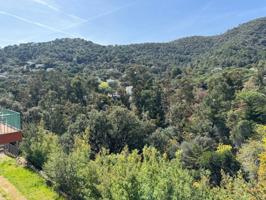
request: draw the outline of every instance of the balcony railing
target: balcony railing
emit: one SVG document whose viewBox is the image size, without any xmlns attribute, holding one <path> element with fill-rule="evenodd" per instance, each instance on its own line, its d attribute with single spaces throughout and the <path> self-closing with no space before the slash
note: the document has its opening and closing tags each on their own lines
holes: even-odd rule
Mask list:
<svg viewBox="0 0 266 200">
<path fill-rule="evenodd" d="M 10 110 L 2 108 L 0 108 L 0 134 L 4 134 L 17 132 L 21 130 L 21 124 L 20 113 Z"/>
</svg>

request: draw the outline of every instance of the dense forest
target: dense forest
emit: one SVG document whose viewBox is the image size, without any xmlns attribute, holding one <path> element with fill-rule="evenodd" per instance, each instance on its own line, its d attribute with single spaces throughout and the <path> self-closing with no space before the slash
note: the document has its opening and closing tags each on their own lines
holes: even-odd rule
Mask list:
<svg viewBox="0 0 266 200">
<path fill-rule="evenodd" d="M 260 18 L 239 26 L 220 35 L 207 37 L 195 36 L 165 43 L 154 43 L 108 46 L 104 46 L 80 39 L 58 39 L 54 41 L 42 43 L 30 43 L 0 48 L 0 105 L 22 113 L 23 131 L 23 140 L 20 145 L 21 155 L 37 168 L 45 173 L 57 189 L 67 194 L 70 199 L 79 200 L 88 199 L 139 200 L 188 199 L 239 200 L 266 199 L 266 18 Z"/>
</svg>

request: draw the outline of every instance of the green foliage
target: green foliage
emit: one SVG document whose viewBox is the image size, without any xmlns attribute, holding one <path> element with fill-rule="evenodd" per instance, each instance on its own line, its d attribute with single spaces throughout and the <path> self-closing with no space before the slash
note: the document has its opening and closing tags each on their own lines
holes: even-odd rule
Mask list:
<svg viewBox="0 0 266 200">
<path fill-rule="evenodd" d="M 75 77 L 75 78 L 71 80 L 71 86 L 73 90 L 74 95 L 77 101 L 78 102 L 79 102 L 84 105 L 86 104 L 86 102 L 84 96 L 85 92 L 84 83 L 83 83 L 81 78 L 79 77 Z"/>
<path fill-rule="evenodd" d="M 24 138 L 25 138 L 21 144 L 21 149 L 24 156 L 35 166 L 40 169 L 41 169 L 49 157 L 51 152 L 56 145 L 57 138 L 51 133 L 50 133 L 42 128 L 44 127 L 40 126 L 36 127 L 32 125 L 29 125 L 25 131 L 24 134 Z"/>
<path fill-rule="evenodd" d="M 239 146 L 247 139 L 252 135 L 253 128 L 252 127 L 252 123 L 250 121 L 246 120 L 242 120 L 238 122 L 237 123 L 234 127 L 231 132 L 231 136 L 233 143 L 237 146 Z"/>
<path fill-rule="evenodd" d="M 72 199 L 130 199 L 185 199 L 211 199 L 206 186 L 198 181 L 197 186 L 193 186 L 194 182 L 188 171 L 182 168 L 179 160 L 179 156 L 171 161 L 160 155 L 156 149 L 152 148 L 144 148 L 141 156 L 136 150 L 129 154 L 128 150 L 124 150 L 119 154 L 108 154 L 104 152 L 96 156 L 96 160 L 87 160 L 87 154 L 83 154 L 82 148 L 80 147 L 68 155 L 63 155 L 63 153 L 54 153 L 46 165 L 45 169 L 51 178 L 56 181 L 57 185 L 69 194 Z"/>
<path fill-rule="evenodd" d="M 215 195 L 217 200 L 222 200 L 226 199 L 235 200 L 248 200 L 255 199 L 251 192 L 250 191 L 251 186 L 245 182 L 240 173 L 237 177 L 233 178 L 223 173 L 223 179 L 221 183 L 221 186 L 213 189 L 212 191 L 213 191 Z"/>
<path fill-rule="evenodd" d="M 178 75 L 182 74 L 182 70 L 181 69 L 177 67 L 173 67 L 171 71 L 171 76 L 172 78 L 176 78 Z"/>
<path fill-rule="evenodd" d="M 65 132 L 66 131 L 66 127 L 64 119 L 66 119 L 65 118 L 62 107 L 63 107 L 62 105 L 58 104 L 52 106 L 43 113 L 43 119 L 46 130 L 47 129 L 52 132 L 58 133 L 61 134 Z"/>
<path fill-rule="evenodd" d="M 248 179 L 252 181 L 256 181 L 258 177 L 257 172 L 258 172 L 259 164 L 259 155 L 263 150 L 263 146 L 261 142 L 259 141 L 255 141 L 251 140 L 242 145 L 237 155 L 237 158 L 240 163 L 242 163 L 242 169 L 246 175 Z"/>
<path fill-rule="evenodd" d="M 33 68 L 34 69 L 39 62 L 44 64 L 43 68 L 65 69 L 72 73 L 80 72 L 84 70 L 97 68 L 104 69 L 108 68 L 112 66 L 122 71 L 124 70 L 126 65 L 135 64 L 159 67 L 160 71 L 164 71 L 170 66 L 184 67 L 189 65 L 193 67 L 196 65 L 200 72 L 210 71 L 216 68 L 222 68 L 235 66 L 240 67 L 249 66 L 256 62 L 264 60 L 266 56 L 264 50 L 265 43 L 263 39 L 265 35 L 265 18 L 261 18 L 242 25 L 223 34 L 218 36 L 208 37 L 191 37 L 182 39 L 167 43 L 152 43 L 117 46 L 103 46 L 81 39 L 58 39 L 52 42 L 23 44 L 18 46 L 9 46 L 2 49 L 0 55 L 1 61 L 5 69 L 11 70 L 15 70 L 9 67 L 30 61 L 32 61 L 24 71 L 26 72 Z"/>
<path fill-rule="evenodd" d="M 97 190 L 93 184 L 96 178 L 95 173 L 88 163 L 89 159 L 89 148 L 87 144 L 83 141 L 77 138 L 75 142 L 75 146 L 72 151 L 68 154 L 64 153 L 61 147 L 57 145 L 57 148 L 54 148 L 53 151 L 44 167 L 44 169 L 48 176 L 56 183 L 56 187 L 62 191 L 68 194 L 74 199 L 87 199 L 92 198 L 97 194 Z"/>
<path fill-rule="evenodd" d="M 240 167 L 239 163 L 237 161 L 232 153 L 232 147 L 229 145 L 219 145 L 216 151 L 214 152 L 204 152 L 200 160 L 200 166 L 204 168 L 210 170 L 211 174 L 210 180 L 212 184 L 219 184 L 221 180 L 221 171 L 223 171 L 231 176 L 233 176 L 236 174 Z"/>
<path fill-rule="evenodd" d="M 119 107 L 113 107 L 109 113 L 101 111 L 101 112 L 94 111 L 89 114 L 89 128 L 88 126 L 89 134 L 89 141 L 91 145 L 93 152 L 99 152 L 101 148 L 106 148 L 113 152 L 120 152 L 126 145 L 130 149 L 140 149 L 144 146 L 146 138 L 150 135 L 153 130 L 153 126 L 145 122 L 140 121 L 134 113 L 130 111 L 125 108 Z"/>
<path fill-rule="evenodd" d="M 201 156 L 205 156 L 204 155 L 205 152 L 209 152 L 215 148 L 215 144 L 211 138 L 205 137 L 196 137 L 196 138 L 189 142 L 185 141 L 181 144 L 182 154 L 181 159 L 185 166 L 189 168 L 199 169 L 201 164 Z"/>
<path fill-rule="evenodd" d="M 60 39 L 52 42 L 24 44 L 6 47 L 0 50 L 0 65 L 3 76 L 0 80 L 0 105 L 22 113 L 24 139 L 21 145 L 22 154 L 39 169 L 44 169 L 51 179 L 56 183 L 56 187 L 66 192 L 73 199 L 237 199 L 242 188 L 243 194 L 242 199 L 265 199 L 265 191 L 262 186 L 265 178 L 265 151 L 261 148 L 266 121 L 265 46 L 265 17 L 240 26 L 221 35 L 213 37 L 192 37 L 161 44 L 154 43 L 117 46 L 103 46 L 79 39 Z M 236 176 L 238 169 L 242 170 L 244 178 L 240 174 Z M 152 146 L 156 149 L 144 146 Z"/>
<path fill-rule="evenodd" d="M 236 99 L 239 104 L 243 106 L 243 108 L 245 116 L 248 120 L 252 120 L 258 123 L 266 123 L 266 102 L 266 98 L 265 94 L 255 91 L 243 91 L 238 94 Z"/>
<path fill-rule="evenodd" d="M 148 139 L 149 146 L 150 145 L 154 147 L 162 153 L 167 153 L 167 155 L 171 158 L 175 157 L 175 154 L 178 149 L 180 145 L 179 144 L 182 139 L 180 132 L 177 128 L 173 127 L 168 127 L 164 129 L 159 128 L 154 132 L 153 132 Z"/>
<path fill-rule="evenodd" d="M 111 89 L 109 86 L 108 82 L 103 81 L 98 85 L 100 86 L 98 86 L 100 91 L 107 92 Z"/>
</svg>

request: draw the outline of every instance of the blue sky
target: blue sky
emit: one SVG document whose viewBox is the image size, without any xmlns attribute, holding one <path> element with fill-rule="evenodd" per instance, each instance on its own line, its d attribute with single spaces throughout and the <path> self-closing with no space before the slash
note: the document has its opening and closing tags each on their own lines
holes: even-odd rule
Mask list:
<svg viewBox="0 0 266 200">
<path fill-rule="evenodd" d="M 56 38 L 75 37 L 84 38 L 91 41 L 102 44 L 123 44 L 149 42 L 164 42 L 174 40 L 178 38 L 195 35 L 212 35 L 222 33 L 228 29 L 255 18 L 266 16 L 266 1 L 262 0 L 157 0 L 0 0 L 0 46 L 29 42 L 49 41 Z"/>
</svg>

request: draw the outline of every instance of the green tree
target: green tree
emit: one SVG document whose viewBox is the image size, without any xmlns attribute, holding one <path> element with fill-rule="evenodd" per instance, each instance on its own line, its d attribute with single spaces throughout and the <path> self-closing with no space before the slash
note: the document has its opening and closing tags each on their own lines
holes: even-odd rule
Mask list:
<svg viewBox="0 0 266 200">
<path fill-rule="evenodd" d="M 231 138 L 233 142 L 236 146 L 240 146 L 243 142 L 251 136 L 253 131 L 253 127 L 251 122 L 247 120 L 242 120 L 238 122 L 237 122 L 231 131 Z"/>
<path fill-rule="evenodd" d="M 73 90 L 74 96 L 75 94 L 75 99 L 77 99 L 77 102 L 82 103 L 80 104 L 86 105 L 85 94 L 86 94 L 83 81 L 82 80 L 79 76 L 75 77 L 71 80 L 71 86 Z"/>
<path fill-rule="evenodd" d="M 121 107 L 112 107 L 112 108 L 109 115 L 108 116 L 108 121 L 111 123 L 112 127 L 111 135 L 110 140 L 110 144 L 109 149 L 113 152 L 120 152 L 126 145 L 130 149 L 142 149 L 145 144 L 145 141 L 147 137 L 151 134 L 153 130 L 149 129 L 148 125 L 144 122 L 140 121 L 136 115 L 133 112 Z"/>
<path fill-rule="evenodd" d="M 57 137 L 50 132 L 45 130 L 41 125 L 37 126 L 37 127 L 32 124 L 28 124 L 24 132 L 23 139 L 23 140 L 20 146 L 23 154 L 29 162 L 39 169 L 42 169 L 43 166 L 49 157 L 51 152 L 56 145 L 57 141 Z"/>
<path fill-rule="evenodd" d="M 111 142 L 110 138 L 111 140 L 112 125 L 108 119 L 107 114 L 106 112 L 101 111 L 99 112 L 95 110 L 92 110 L 88 115 L 88 119 L 89 119 L 88 123 L 89 139 L 89 144 L 91 145 L 91 149 L 93 154 L 97 153 L 103 148 L 109 149 Z"/>
<path fill-rule="evenodd" d="M 190 141 L 184 141 L 181 145 L 182 154 L 181 155 L 181 160 L 186 167 L 190 169 L 200 169 L 201 165 L 201 159 L 204 153 L 209 152 L 210 152 L 215 149 L 215 144 L 213 140 L 211 138 L 205 137 L 201 137 L 199 136 Z"/>
<path fill-rule="evenodd" d="M 97 181 L 97 175 L 95 169 L 89 162 L 89 155 L 90 153 L 89 148 L 86 142 L 80 139 L 76 138 L 75 141 L 75 145 L 72 152 L 66 154 L 59 145 L 54 149 L 44 167 L 44 169 L 48 176 L 50 178 L 56 183 L 56 187 L 62 191 L 69 195 L 70 198 L 75 200 L 92 199 L 99 199 L 99 193 L 96 187 Z"/>
<path fill-rule="evenodd" d="M 173 127 L 168 127 L 164 129 L 159 128 L 149 136 L 148 141 L 149 145 L 153 146 L 154 147 L 159 151 L 162 153 L 167 153 L 167 155 L 171 158 L 173 158 L 174 157 L 176 152 L 180 146 L 180 142 L 182 141 L 182 136 L 180 132 L 177 128 Z"/>
<path fill-rule="evenodd" d="M 235 176 L 240 168 L 240 165 L 233 154 L 232 150 L 232 146 L 228 145 L 224 145 L 220 144 L 217 148 L 217 150 L 216 151 L 208 152 L 204 152 L 200 159 L 200 163 L 201 167 L 206 169 L 210 171 L 211 173 L 210 179 L 211 183 L 215 185 L 219 185 L 221 180 L 222 180 L 222 176 L 221 171 L 223 171 L 231 176 Z"/>
<path fill-rule="evenodd" d="M 237 155 L 237 160 L 241 163 L 241 167 L 247 178 L 252 181 L 256 181 L 258 177 L 257 174 L 259 166 L 259 154 L 263 151 L 263 147 L 262 142 L 253 140 L 249 140 L 241 146 Z"/>
</svg>

